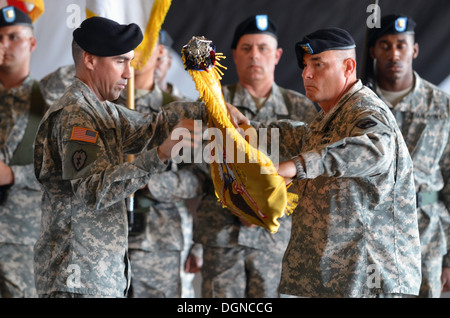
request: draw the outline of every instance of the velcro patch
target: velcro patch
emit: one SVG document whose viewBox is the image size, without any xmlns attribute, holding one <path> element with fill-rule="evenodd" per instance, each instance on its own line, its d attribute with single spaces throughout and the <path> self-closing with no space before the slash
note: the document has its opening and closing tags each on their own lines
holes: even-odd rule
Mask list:
<svg viewBox="0 0 450 318">
<path fill-rule="evenodd" d="M 74 168 L 78 171 L 83 168 L 85 164 L 87 159 L 87 155 L 85 151 L 81 150 L 75 151 L 72 157 L 72 160 Z"/>
<path fill-rule="evenodd" d="M 98 132 L 94 130 L 89 129 L 80 127 L 74 127 L 71 135 L 70 140 L 74 140 L 87 142 L 92 143 L 96 143 L 98 135 Z"/>
</svg>

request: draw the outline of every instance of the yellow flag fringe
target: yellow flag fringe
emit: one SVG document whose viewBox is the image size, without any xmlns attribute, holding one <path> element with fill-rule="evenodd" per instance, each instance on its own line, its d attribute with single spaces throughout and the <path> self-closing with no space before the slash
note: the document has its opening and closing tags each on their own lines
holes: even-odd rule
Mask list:
<svg viewBox="0 0 450 318">
<path fill-rule="evenodd" d="M 135 57 L 131 63 L 131 64 L 135 69 L 140 70 L 145 66 L 152 53 L 155 46 L 158 40 L 159 34 L 161 27 L 170 8 L 171 4 L 171 0 L 154 0 L 151 12 L 145 29 L 143 33 L 144 36 L 142 41 L 139 46 L 135 50 Z M 86 19 L 98 15 L 93 12 L 86 7 Z"/>
<path fill-rule="evenodd" d="M 223 74 L 218 67 L 226 68 L 216 61 L 225 58 L 222 53 L 216 53 L 216 60 L 215 67 L 202 71 L 187 69 L 188 73 L 192 76 L 197 90 L 201 98 L 207 106 L 213 120 L 221 127 L 226 129 L 228 128 L 227 132 L 237 144 L 238 148 L 245 149 L 245 153 L 248 154 L 250 162 L 258 162 L 264 166 L 272 164 L 269 158 L 259 152 L 247 142 L 235 128 L 228 116 L 227 110 L 221 89 L 220 79 L 221 81 Z M 186 63 L 184 54 L 182 56 L 183 63 Z"/>
<path fill-rule="evenodd" d="M 135 58 L 132 62 L 133 67 L 139 70 L 143 68 L 151 55 L 156 44 L 158 39 L 160 30 L 171 4 L 171 0 L 154 0 L 150 17 L 145 30 L 143 40 L 139 46 L 135 50 Z"/>
<path fill-rule="evenodd" d="M 202 37 L 193 37 L 188 44 L 183 47 L 182 58 L 185 68 L 192 77 L 201 98 L 206 104 L 209 115 L 209 125 L 218 128 L 230 136 L 236 145 L 237 149 L 243 149 L 249 163 L 235 164 L 218 164 L 214 161 L 211 165 L 211 172 L 216 193 L 223 206 L 229 208 L 231 212 L 245 220 L 257 225 L 264 227 L 273 233 L 277 231 L 279 226 L 278 218 L 292 213 L 297 205 L 299 196 L 288 192 L 283 178 L 279 176 L 270 158 L 249 144 L 234 126 L 229 118 L 220 83 L 222 72 L 218 67 L 227 69 L 217 61 L 226 57 L 212 50 L 212 42 Z M 234 181 L 231 187 L 224 179 L 224 173 L 233 175 Z M 254 211 L 245 211 L 233 202 L 233 198 Z M 261 173 L 260 166 L 266 168 L 264 176 Z M 236 194 L 240 195 L 243 200 L 236 199 Z"/>
</svg>

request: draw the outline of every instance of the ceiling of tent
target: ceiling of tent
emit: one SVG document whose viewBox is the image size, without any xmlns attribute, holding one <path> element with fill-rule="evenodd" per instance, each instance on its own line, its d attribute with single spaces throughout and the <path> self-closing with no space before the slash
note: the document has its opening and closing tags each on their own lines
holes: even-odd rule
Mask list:
<svg viewBox="0 0 450 318">
<path fill-rule="evenodd" d="M 358 72 L 361 68 L 366 26 L 366 21 L 373 12 L 367 12 L 368 6 L 375 2 L 371 0 L 337 0 L 333 1 L 314 0 L 173 0 L 163 26 L 174 39 L 173 49 L 180 53 L 182 46 L 186 44 L 192 36 L 204 36 L 214 42 L 217 52 L 222 52 L 227 58 L 220 63 L 227 67 L 221 83 L 226 84 L 238 81 L 230 47 L 235 27 L 248 16 L 256 14 L 268 14 L 278 27 L 279 45 L 284 52 L 275 74 L 276 82 L 281 86 L 303 92 L 303 85 L 295 57 L 294 44 L 302 39 L 304 35 L 324 27 L 334 26 L 345 29 L 351 33 L 357 43 L 357 54 Z M 416 20 L 416 40 L 419 45 L 419 56 L 414 62 L 414 68 L 424 78 L 437 85 L 443 81 L 450 73 L 450 0 L 378 0 L 382 15 L 397 13 L 405 14 Z"/>
</svg>

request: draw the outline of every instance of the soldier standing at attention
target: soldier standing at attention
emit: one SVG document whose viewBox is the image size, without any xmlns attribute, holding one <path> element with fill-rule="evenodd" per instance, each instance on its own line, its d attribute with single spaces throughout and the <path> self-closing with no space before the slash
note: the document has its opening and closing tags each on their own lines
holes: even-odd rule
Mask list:
<svg viewBox="0 0 450 318">
<path fill-rule="evenodd" d="M 415 22 L 407 16 L 394 14 L 385 16 L 380 20 L 381 28 L 370 29 L 368 47 L 375 67 L 375 75 L 371 78 L 374 90 L 393 112 L 413 160 L 419 224 L 421 242 L 422 282 L 419 297 L 430 297 L 439 298 L 443 287 L 450 291 L 450 257 L 449 253 L 450 199 L 450 96 L 434 85 L 420 77 L 413 69 L 413 60 L 418 57 L 419 47 L 415 40 Z"/>
<path fill-rule="evenodd" d="M 30 74 L 30 57 L 36 46 L 36 39 L 33 34 L 32 22 L 28 15 L 19 9 L 11 6 L 0 9 L 0 164 L 0 298 L 19 297 L 37 297 L 34 280 L 33 265 L 33 247 L 39 235 L 41 211 L 41 188 L 33 173 L 33 150 L 34 138 L 40 121 L 45 111 L 46 107 L 40 92 L 38 83 Z"/>
<path fill-rule="evenodd" d="M 299 65 L 302 71 L 306 97 L 318 103 L 322 110 L 309 125 L 291 125 L 285 122 L 274 123 L 280 130 L 280 153 L 290 153 L 297 148 L 298 152 L 291 160 L 280 163 L 279 173 L 289 181 L 294 179 L 295 192 L 299 195 L 299 203 L 293 214 L 291 237 L 284 256 L 280 288 L 282 294 L 306 297 L 400 297 L 406 294 L 417 295 L 420 287 L 420 246 L 412 160 L 392 112 L 379 98 L 356 77 L 356 56 L 354 40 L 347 31 L 337 28 L 325 28 L 307 35 L 295 46 Z"/>
</svg>

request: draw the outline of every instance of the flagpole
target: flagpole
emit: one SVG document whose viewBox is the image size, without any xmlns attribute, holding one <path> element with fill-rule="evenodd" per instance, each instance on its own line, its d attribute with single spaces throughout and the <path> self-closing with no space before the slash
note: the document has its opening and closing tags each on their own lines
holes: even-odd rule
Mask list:
<svg viewBox="0 0 450 318">
<path fill-rule="evenodd" d="M 127 100 L 126 104 L 129 109 L 135 110 L 135 83 L 134 68 L 130 65 L 130 72 L 131 74 L 127 84 Z M 134 198 L 135 194 L 133 192 L 127 199 L 127 206 L 128 222 L 128 226 L 130 232 L 132 228 L 134 223 Z M 133 162 L 135 157 L 134 155 L 126 155 L 126 162 Z"/>
</svg>

